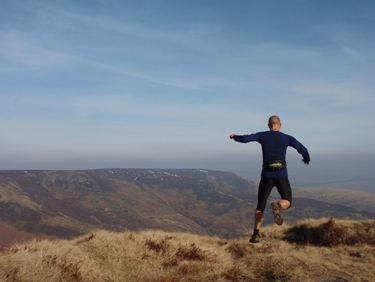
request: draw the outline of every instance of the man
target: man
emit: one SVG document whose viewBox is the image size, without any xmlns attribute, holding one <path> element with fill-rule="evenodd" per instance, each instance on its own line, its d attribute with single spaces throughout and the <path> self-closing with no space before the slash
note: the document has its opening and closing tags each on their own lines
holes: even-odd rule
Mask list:
<svg viewBox="0 0 375 282">
<path fill-rule="evenodd" d="M 269 118 L 268 123 L 269 131 L 260 132 L 247 135 L 241 135 L 231 134 L 230 138 L 237 142 L 246 143 L 255 141 L 261 144 L 263 156 L 263 166 L 258 191 L 258 201 L 255 213 L 254 232 L 249 242 L 254 243 L 259 242 L 259 231 L 264 219 L 263 213 L 265 209 L 268 198 L 273 188 L 276 187 L 281 197 L 280 201 L 271 203 L 271 207 L 273 211 L 275 224 L 283 225 L 283 218 L 280 210 L 288 209 L 291 205 L 292 197 L 291 187 L 288 178 L 286 163 L 286 152 L 288 146 L 295 148 L 300 155 L 304 158 L 302 160 L 307 166 L 310 162 L 310 157 L 307 149 L 298 141 L 293 137 L 285 134 L 280 131 L 282 125 L 279 117 L 274 115 Z"/>
</svg>

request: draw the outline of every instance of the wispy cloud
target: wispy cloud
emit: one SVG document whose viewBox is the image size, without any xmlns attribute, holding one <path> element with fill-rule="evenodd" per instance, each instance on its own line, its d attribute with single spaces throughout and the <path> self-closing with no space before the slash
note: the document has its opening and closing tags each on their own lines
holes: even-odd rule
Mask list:
<svg viewBox="0 0 375 282">
<path fill-rule="evenodd" d="M 39 45 L 38 42 L 16 31 L 10 31 L 6 32 L 0 31 L 0 55 L 6 63 L 10 63 L 14 66 L 25 67 L 29 69 L 35 69 L 67 66 L 72 63 L 73 59 L 72 57 L 64 53 L 58 51 L 54 51 L 49 48 L 45 48 Z"/>
<path fill-rule="evenodd" d="M 334 84 L 322 82 L 320 83 L 308 84 L 297 84 L 292 87 L 292 90 L 296 93 L 304 95 L 307 99 L 306 102 L 312 101 L 314 102 L 321 103 L 319 102 L 325 103 L 326 107 L 351 107 L 352 109 L 356 108 L 365 107 L 374 104 L 375 98 L 372 94 L 374 90 L 375 90 L 373 86 L 369 85 L 368 86 L 361 84 L 356 85 L 352 83 L 344 84 L 342 83 L 338 84 Z"/>
</svg>

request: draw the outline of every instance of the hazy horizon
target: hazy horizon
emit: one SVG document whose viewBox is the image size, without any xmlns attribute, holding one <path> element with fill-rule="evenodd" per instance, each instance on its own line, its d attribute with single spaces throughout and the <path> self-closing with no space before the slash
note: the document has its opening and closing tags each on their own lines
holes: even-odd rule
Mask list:
<svg viewBox="0 0 375 282">
<path fill-rule="evenodd" d="M 367 192 L 375 193 L 375 177 L 371 175 L 371 159 L 364 162 L 364 158 L 357 158 L 356 162 L 351 158 L 349 159 L 355 167 L 361 166 L 362 170 L 361 174 L 357 174 L 351 173 L 350 167 L 346 166 L 344 161 L 345 155 L 341 158 L 326 160 L 319 160 L 307 166 L 299 162 L 298 157 L 288 161 L 288 167 L 289 179 L 293 187 L 319 187 L 342 188 Z M 155 164 L 147 166 L 143 164 L 122 166 L 118 165 L 111 165 L 103 166 L 97 165 L 92 166 L 88 165 L 84 166 L 81 165 L 77 166 L 55 166 L 51 167 L 47 166 L 33 167 L 35 166 L 13 167 L 0 170 L 23 170 L 27 171 L 38 170 L 84 170 L 107 169 L 201 169 L 205 169 L 232 172 L 245 179 L 252 181 L 258 182 L 260 178 L 261 169 L 259 156 L 246 160 L 246 155 L 241 162 L 233 163 L 233 166 L 218 167 L 213 160 L 211 164 L 209 161 L 197 166 L 193 164 L 186 166 L 175 164 L 175 166 L 166 164 L 162 165 Z"/>
</svg>

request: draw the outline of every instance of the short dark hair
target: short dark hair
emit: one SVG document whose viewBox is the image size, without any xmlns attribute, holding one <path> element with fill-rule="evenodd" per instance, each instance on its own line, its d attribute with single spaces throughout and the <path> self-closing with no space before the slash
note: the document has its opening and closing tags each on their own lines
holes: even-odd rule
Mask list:
<svg viewBox="0 0 375 282">
<path fill-rule="evenodd" d="M 280 118 L 278 116 L 274 115 L 272 116 L 268 119 L 268 124 L 276 124 L 281 123 Z"/>
</svg>

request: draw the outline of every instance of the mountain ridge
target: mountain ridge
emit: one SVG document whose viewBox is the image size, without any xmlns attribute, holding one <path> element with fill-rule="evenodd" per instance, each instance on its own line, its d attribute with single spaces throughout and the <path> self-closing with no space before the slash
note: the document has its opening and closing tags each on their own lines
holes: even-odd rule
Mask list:
<svg viewBox="0 0 375 282">
<path fill-rule="evenodd" d="M 20 231 L 64 238 L 70 238 L 100 229 L 115 231 L 150 229 L 160 229 L 166 231 L 187 231 L 202 235 L 209 235 L 232 238 L 246 235 L 253 225 L 253 214 L 257 199 L 257 182 L 249 181 L 229 172 L 199 169 L 97 169 L 95 170 L 58 170 L 0 171 L 0 223 L 6 224 Z M 318 194 L 293 187 L 294 193 L 293 207 L 284 213 L 285 220 L 292 223 L 305 218 L 315 218 L 333 216 L 339 218 L 364 219 L 375 219 L 375 212 L 362 206 L 362 210 L 357 209 L 360 199 L 349 201 L 343 198 L 323 201 L 322 190 Z M 265 210 L 265 223 L 270 225 L 273 221 L 271 210 Z M 274 191 L 269 200 L 278 198 Z M 346 191 L 350 197 L 354 195 Z"/>
</svg>

